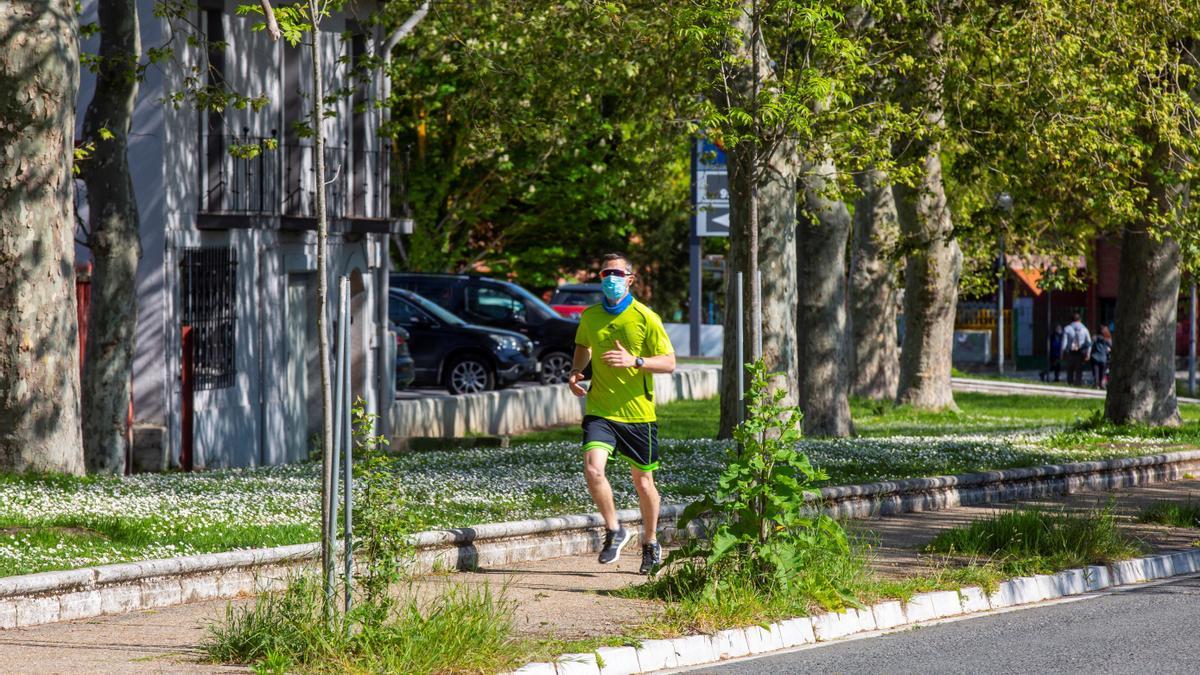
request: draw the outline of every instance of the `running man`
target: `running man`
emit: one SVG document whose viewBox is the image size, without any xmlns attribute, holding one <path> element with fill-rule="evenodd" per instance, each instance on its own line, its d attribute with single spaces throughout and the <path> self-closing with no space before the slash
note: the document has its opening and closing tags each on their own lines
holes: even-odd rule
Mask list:
<svg viewBox="0 0 1200 675">
<path fill-rule="evenodd" d="M 660 502 L 652 472 L 659 467 L 659 449 L 653 389 L 653 373 L 672 373 L 675 369 L 675 354 L 660 318 L 628 292 L 635 275 L 624 254 L 605 254 L 600 275 L 604 298 L 600 304 L 589 307 L 581 314 L 569 386 L 575 395 L 587 398 L 583 429 L 585 475 L 590 493 L 605 522 L 606 534 L 599 560 L 600 564 L 613 564 L 632 537 L 618 522 L 611 489 L 604 470 L 610 456 L 618 455 L 630 463 L 643 523 L 641 574 L 649 574 L 661 561 L 661 549 L 655 536 Z M 592 361 L 592 378 L 589 390 L 579 385 L 588 362 Z"/>
</svg>

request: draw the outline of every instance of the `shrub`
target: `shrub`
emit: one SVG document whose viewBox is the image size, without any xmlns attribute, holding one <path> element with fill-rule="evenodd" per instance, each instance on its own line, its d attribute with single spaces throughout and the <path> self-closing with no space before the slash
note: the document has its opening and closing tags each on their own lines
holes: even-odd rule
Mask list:
<svg viewBox="0 0 1200 675">
<path fill-rule="evenodd" d="M 679 522 L 680 532 L 694 524 L 704 524 L 709 537 L 690 540 L 668 557 L 661 577 L 648 583 L 640 592 L 679 603 L 670 610 L 702 623 L 761 618 L 776 615 L 802 613 L 812 604 L 834 609 L 855 602 L 851 589 L 865 575 L 865 561 L 851 551 L 845 532 L 837 522 L 805 504 L 814 483 L 828 478 L 797 449 L 801 413 L 797 408 L 783 405 L 784 391 L 771 391 L 765 367 L 759 362 L 746 366 L 751 377 L 747 418 L 734 431 L 737 447 L 731 449 L 714 493 L 688 506 Z"/>
</svg>

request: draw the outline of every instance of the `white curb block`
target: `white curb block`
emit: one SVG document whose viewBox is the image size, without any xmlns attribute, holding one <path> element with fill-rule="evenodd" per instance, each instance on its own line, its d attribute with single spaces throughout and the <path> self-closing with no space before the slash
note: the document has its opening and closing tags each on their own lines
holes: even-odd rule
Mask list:
<svg viewBox="0 0 1200 675">
<path fill-rule="evenodd" d="M 720 656 L 715 646 L 714 637 L 706 635 L 694 635 L 671 640 L 675 652 L 677 667 L 685 667 L 704 664 L 719 660 Z"/>
<path fill-rule="evenodd" d="M 596 650 L 597 660 L 603 664 L 599 669 L 600 675 L 630 675 L 642 672 L 637 651 L 632 647 L 604 647 Z"/>
<path fill-rule="evenodd" d="M 964 613 L 972 613 L 986 611 L 991 609 L 988 599 L 983 590 L 977 587 L 969 587 L 958 590 L 962 611 Z"/>
<path fill-rule="evenodd" d="M 580 653 L 578 654 L 568 654 L 561 657 L 556 661 L 555 666 L 558 675 L 599 675 L 600 672 L 595 652 L 586 654 Z"/>
<path fill-rule="evenodd" d="M 1112 564 L 1067 570 L 1057 574 L 1018 578 L 1003 582 L 995 592 L 988 594 L 978 587 L 969 587 L 956 591 L 939 591 L 914 595 L 908 602 L 886 601 L 867 608 L 825 613 L 811 618 L 789 619 L 768 625 L 724 630 L 711 636 L 697 635 L 666 641 L 648 641 L 637 651 L 640 669 L 588 670 L 596 665 L 594 655 L 566 655 L 558 663 L 558 675 L 581 673 L 648 673 L 666 669 L 704 665 L 753 654 L 763 654 L 813 643 L 837 640 L 855 634 L 889 630 L 944 618 L 1030 604 L 1144 581 L 1200 573 L 1200 549 L 1160 554 Z M 542 668 L 550 664 L 530 664 L 514 673 L 543 675 L 554 671 Z M 658 643 L 674 645 L 673 659 L 660 658 Z M 572 662 L 564 668 L 566 659 L 580 659 L 583 663 Z M 0 605 L 0 623 L 4 615 Z"/>
<path fill-rule="evenodd" d="M 815 643 L 816 639 L 811 619 L 807 618 L 798 618 L 781 621 L 779 625 L 783 642 L 784 648 L 796 647 L 805 644 Z"/>
<path fill-rule="evenodd" d="M 719 659 L 736 658 L 750 654 L 744 629 L 721 630 L 713 636 L 713 643 Z"/>
<path fill-rule="evenodd" d="M 872 610 L 878 630 L 885 630 L 908 623 L 903 610 L 903 605 L 898 601 L 886 601 L 873 606 Z"/>
<path fill-rule="evenodd" d="M 677 662 L 675 646 L 671 640 L 645 640 L 636 650 L 638 660 L 641 665 L 642 672 L 667 669 L 677 667 Z"/>
</svg>

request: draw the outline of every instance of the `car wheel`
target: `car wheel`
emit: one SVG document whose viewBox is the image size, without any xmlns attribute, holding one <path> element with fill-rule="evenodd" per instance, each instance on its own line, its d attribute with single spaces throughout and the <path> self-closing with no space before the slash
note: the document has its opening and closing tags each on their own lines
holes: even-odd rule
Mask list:
<svg viewBox="0 0 1200 675">
<path fill-rule="evenodd" d="M 541 370 L 539 378 L 542 384 L 558 384 L 566 382 L 572 369 L 572 357 L 562 352 L 551 352 L 543 357 L 541 361 Z"/>
<path fill-rule="evenodd" d="M 455 361 L 447 371 L 446 386 L 451 393 L 456 395 L 489 391 L 494 388 L 495 379 L 494 374 L 487 363 L 477 357 L 464 357 Z"/>
</svg>

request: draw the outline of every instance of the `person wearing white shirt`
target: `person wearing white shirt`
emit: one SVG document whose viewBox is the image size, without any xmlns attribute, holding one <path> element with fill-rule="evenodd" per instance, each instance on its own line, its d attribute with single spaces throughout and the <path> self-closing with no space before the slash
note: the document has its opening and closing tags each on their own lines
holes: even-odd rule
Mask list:
<svg viewBox="0 0 1200 675">
<path fill-rule="evenodd" d="M 1092 338 L 1087 328 L 1081 321 L 1081 315 L 1076 311 L 1072 316 L 1072 322 L 1063 330 L 1062 356 L 1066 366 L 1068 383 L 1074 386 L 1082 386 L 1082 374 L 1084 362 L 1087 360 L 1092 343 Z"/>
</svg>

